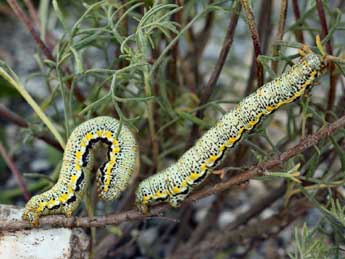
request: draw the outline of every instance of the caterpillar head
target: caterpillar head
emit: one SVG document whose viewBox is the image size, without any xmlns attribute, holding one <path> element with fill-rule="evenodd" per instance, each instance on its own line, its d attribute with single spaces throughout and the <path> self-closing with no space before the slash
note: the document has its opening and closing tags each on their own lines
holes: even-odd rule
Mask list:
<svg viewBox="0 0 345 259">
<path fill-rule="evenodd" d="M 135 203 L 139 210 L 140 211 L 144 214 L 148 214 L 149 211 L 148 206 L 151 203 L 153 195 L 152 196 L 150 185 L 150 181 L 148 181 L 148 178 L 140 183 L 136 191 L 136 199 Z"/>
<path fill-rule="evenodd" d="M 34 226 L 38 226 L 39 224 L 39 218 L 42 214 L 42 212 L 40 204 L 40 200 L 35 197 L 32 197 L 27 203 L 25 207 L 24 211 L 22 215 L 22 219 L 29 222 L 30 224 Z"/>
<path fill-rule="evenodd" d="M 314 70 L 319 71 L 323 71 L 323 69 L 327 66 L 325 58 L 323 56 L 313 53 L 312 53 L 305 56 L 304 59 L 313 71 Z"/>
</svg>

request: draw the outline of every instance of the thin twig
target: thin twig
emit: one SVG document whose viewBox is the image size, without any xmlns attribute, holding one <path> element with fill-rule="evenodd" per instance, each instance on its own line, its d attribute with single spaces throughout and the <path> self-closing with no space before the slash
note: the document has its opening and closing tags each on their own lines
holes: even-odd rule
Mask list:
<svg viewBox="0 0 345 259">
<path fill-rule="evenodd" d="M 233 39 L 239 16 L 241 9 L 240 1 L 236 1 L 234 6 L 232 10 L 232 14 L 229 21 L 226 34 L 224 38 L 223 44 L 217 60 L 216 64 L 213 69 L 210 77 L 205 88 L 202 91 L 202 93 L 199 106 L 206 104 L 213 92 L 216 84 L 220 75 L 233 42 Z M 194 124 L 192 129 L 190 139 L 192 143 L 198 137 L 198 125 Z M 196 115 L 198 118 L 202 118 L 204 113 L 204 109 L 199 109 Z"/>
<path fill-rule="evenodd" d="M 3 14 L 8 17 L 15 17 L 15 16 L 12 11 L 10 7 L 6 4 L 2 3 L 0 3 L 0 13 Z"/>
<path fill-rule="evenodd" d="M 272 32 L 272 25 L 271 21 L 272 13 L 272 0 L 264 0 L 261 5 L 259 14 L 258 25 L 258 29 L 257 34 L 259 35 L 263 35 L 264 39 L 260 38 L 260 42 L 263 46 L 264 47 L 261 51 L 261 53 L 266 53 L 269 42 L 269 38 Z M 256 76 L 256 58 L 255 54 L 253 54 L 252 61 L 246 86 L 244 94 L 245 96 L 250 94 L 252 91 Z"/>
<path fill-rule="evenodd" d="M 270 40 L 273 28 L 272 18 L 273 0 L 263 0 L 260 8 L 258 26 L 258 33 L 260 36 L 262 51 L 263 54 L 266 54 L 267 52 L 268 47 L 270 43 Z"/>
<path fill-rule="evenodd" d="M 335 102 L 336 92 L 336 87 L 337 77 L 335 73 L 335 66 L 333 62 L 329 62 L 328 65 L 329 74 L 330 78 L 330 83 L 328 95 L 327 108 L 328 113 L 326 115 L 326 120 L 330 120 L 330 112 L 331 112 Z M 316 3 L 317 8 L 321 26 L 322 31 L 321 35 L 322 39 L 328 35 L 328 29 L 326 17 L 322 1 L 321 0 L 317 0 Z M 326 44 L 326 50 L 329 55 L 333 55 L 333 50 L 331 42 L 331 38 Z"/>
<path fill-rule="evenodd" d="M 288 6 L 288 2 L 287 0 L 283 0 L 281 1 L 280 12 L 278 28 L 278 31 L 276 36 L 276 40 L 281 40 L 283 39 L 284 31 L 286 20 Z M 274 56 L 278 56 L 279 54 L 279 45 L 275 45 L 273 48 L 272 55 Z M 277 72 L 277 65 L 278 65 L 277 61 L 273 61 L 272 64 L 272 70 L 275 72 Z"/>
<path fill-rule="evenodd" d="M 247 240 L 260 237 L 266 239 L 273 235 L 275 235 L 285 228 L 298 218 L 306 213 L 308 209 L 312 207 L 312 204 L 305 198 L 296 201 L 291 206 L 272 216 L 266 219 L 256 222 L 244 227 L 239 230 L 237 229 L 229 231 L 223 231 L 225 230 L 211 232 L 196 246 L 187 250 L 181 250 L 178 254 L 176 253 L 168 259 L 181 258 L 181 254 L 186 258 L 198 258 L 206 253 L 217 250 L 220 250 L 232 244 L 244 244 Z"/>
<path fill-rule="evenodd" d="M 212 30 L 213 26 L 214 16 L 215 16 L 214 12 L 208 12 L 205 19 L 205 23 L 201 31 L 195 34 L 192 27 L 188 30 L 190 38 L 190 43 L 189 50 L 187 54 L 185 59 L 189 61 L 192 72 L 194 76 L 194 81 L 195 89 L 201 90 L 203 80 L 199 70 L 199 66 L 200 60 L 202 56 L 207 43 L 210 39 L 210 34 Z M 208 1 L 211 3 L 213 0 Z"/>
<path fill-rule="evenodd" d="M 239 15 L 241 8 L 239 1 L 236 1 L 232 10 L 232 14 L 229 21 L 226 34 L 224 38 L 223 44 L 216 63 L 212 70 L 211 75 L 209 79 L 205 88 L 202 92 L 200 103 L 200 106 L 204 104 L 208 101 L 212 94 L 221 72 L 233 42 L 233 38 L 238 21 Z M 200 118 L 203 116 L 201 112 L 201 116 L 197 116 Z"/>
<path fill-rule="evenodd" d="M 13 123 L 22 128 L 29 128 L 29 125 L 23 118 L 9 110 L 4 106 L 0 104 L 0 118 L 3 119 L 7 120 Z M 60 151 L 63 151 L 63 149 L 59 143 L 56 140 L 49 136 L 42 133 L 38 133 L 34 132 L 34 136 L 42 140 L 51 146 Z"/>
<path fill-rule="evenodd" d="M 10 170 L 17 181 L 20 188 L 26 201 L 28 201 L 31 197 L 25 185 L 22 177 L 13 160 L 4 147 L 0 141 L 0 153 Z"/>
<path fill-rule="evenodd" d="M 268 207 L 270 207 L 273 203 L 284 195 L 286 191 L 286 187 L 284 183 L 282 186 L 271 191 L 265 197 L 258 201 L 257 200 L 250 209 L 241 214 L 236 217 L 236 218 L 237 219 L 227 226 L 226 230 L 232 230 L 246 223 L 251 219 L 255 217 L 261 213 L 262 211 Z"/>
<path fill-rule="evenodd" d="M 170 63 L 169 64 L 169 77 L 172 81 L 172 82 L 176 84 L 178 80 L 177 79 L 177 66 L 179 54 L 179 41 L 176 41 L 176 42 L 172 48 L 171 51 L 172 59 Z M 182 17 L 183 10 L 182 9 L 175 13 L 174 13 L 172 17 L 173 21 L 180 25 L 181 25 Z M 181 1 L 182 0 L 175 0 L 175 4 L 179 6 L 181 6 L 183 5 Z M 175 38 L 178 35 L 174 35 Z"/>
<path fill-rule="evenodd" d="M 49 48 L 41 39 L 37 32 L 35 31 L 34 26 L 32 22 L 27 16 L 18 4 L 16 0 L 7 0 L 8 3 L 11 7 L 14 13 L 25 26 L 32 36 L 37 46 L 48 59 L 54 62 L 55 62 L 55 58 L 53 57 L 52 52 Z M 78 87 L 74 85 L 73 92 L 76 98 L 80 103 L 84 102 L 85 98 Z M 66 85 L 69 90 L 73 87 L 70 80 L 67 80 Z M 69 73 L 68 69 L 64 69 L 64 73 L 69 74 Z"/>
<path fill-rule="evenodd" d="M 262 54 L 260 40 L 256 25 L 254 16 L 252 8 L 248 0 L 241 0 L 241 2 L 244 12 L 252 38 L 255 56 L 256 69 L 257 81 L 258 86 L 264 85 L 263 84 L 264 80 L 263 79 L 263 68 L 262 64 L 258 61 L 257 57 Z M 251 92 L 251 89 L 247 89 L 245 90 Z"/>
<path fill-rule="evenodd" d="M 18 4 L 16 0 L 7 0 L 8 4 L 9 4 L 13 11 L 19 19 L 25 26 L 28 30 L 32 36 L 35 42 L 39 49 L 41 49 L 43 53 L 46 57 L 52 61 L 55 61 L 51 51 L 40 38 L 36 31 L 35 32 L 34 26 L 32 22 L 27 16 Z"/>
<path fill-rule="evenodd" d="M 24 0 L 24 2 L 28 9 L 30 16 L 33 20 L 37 27 L 41 26 L 40 25 L 40 21 L 38 15 L 34 6 L 31 0 Z"/>
<path fill-rule="evenodd" d="M 299 20 L 301 16 L 300 15 L 300 11 L 298 3 L 298 0 L 292 0 L 292 5 L 293 11 L 295 18 L 296 22 L 297 21 Z M 297 41 L 301 43 L 303 43 L 305 42 L 304 38 L 303 31 L 299 29 L 295 29 L 294 31 L 296 36 Z"/>
<path fill-rule="evenodd" d="M 262 52 L 266 53 L 269 43 L 270 36 L 272 31 L 272 25 L 271 21 L 272 13 L 272 7 L 273 3 L 272 0 L 263 0 L 260 8 L 258 24 L 258 34 L 264 37 L 260 39 L 263 47 Z M 249 73 L 244 94 L 247 97 L 252 91 L 255 80 L 256 74 L 255 76 L 256 68 L 255 55 L 252 56 L 252 62 Z M 233 165 L 238 165 L 242 163 L 244 159 L 246 159 L 246 155 L 249 150 L 247 145 L 240 145 L 238 149 L 236 157 L 241 158 L 237 161 L 232 162 L 237 163 Z"/>
<path fill-rule="evenodd" d="M 286 161 L 309 148 L 315 145 L 320 141 L 331 135 L 337 130 L 345 126 L 345 114 L 344 116 L 334 122 L 324 127 L 314 134 L 308 136 L 293 147 L 282 153 L 277 157 L 267 162 L 261 163 L 244 172 L 237 175 L 224 182 L 219 183 L 209 188 L 198 191 L 185 200 L 185 204 L 189 204 L 207 196 L 224 191 L 235 185 L 242 183 L 249 180 L 254 177 L 262 175 L 264 171 L 281 165 Z M 73 228 L 78 227 L 101 227 L 108 225 L 118 224 L 125 221 L 136 220 L 142 220 L 160 214 L 170 207 L 166 204 L 158 205 L 153 207 L 148 215 L 144 215 L 135 209 L 120 213 L 90 218 L 84 217 L 73 217 L 69 218 L 59 215 L 48 216 L 41 219 L 41 226 L 45 226 L 48 225 L 54 228 L 63 227 Z M 28 222 L 17 220 L 0 220 L 0 231 L 7 230 L 18 230 L 26 228 L 34 228 Z"/>
</svg>

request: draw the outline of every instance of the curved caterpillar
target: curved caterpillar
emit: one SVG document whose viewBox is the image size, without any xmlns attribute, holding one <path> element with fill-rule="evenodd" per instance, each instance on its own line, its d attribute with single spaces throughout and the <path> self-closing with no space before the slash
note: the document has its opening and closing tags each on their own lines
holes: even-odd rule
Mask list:
<svg viewBox="0 0 345 259">
<path fill-rule="evenodd" d="M 311 86 L 314 81 L 321 73 L 325 65 L 323 56 L 311 53 L 306 55 L 286 72 L 274 80 L 265 84 L 256 91 L 241 101 L 236 108 L 224 115 L 220 121 L 200 138 L 193 147 L 183 154 L 181 158 L 173 165 L 141 182 L 136 192 L 136 203 L 139 209 L 144 213 L 148 213 L 148 206 L 162 202 L 168 202 L 171 206 L 176 207 L 180 206 L 182 202 L 189 194 L 192 190 L 194 186 L 200 184 L 221 161 L 227 151 L 239 141 L 244 132 L 251 130 L 262 118 L 277 109 L 282 105 L 292 102 L 302 95 L 307 88 Z"/>
<path fill-rule="evenodd" d="M 58 181 L 51 189 L 41 194 L 35 196 L 28 201 L 23 212 L 22 218 L 29 221 L 32 225 L 39 225 L 39 216 L 51 214 L 65 214 L 68 218 L 78 206 L 86 190 L 94 160 L 92 153 L 92 148 L 98 141 L 107 144 L 107 161 L 98 169 L 97 174 L 98 195 L 101 199 L 108 200 L 116 199 L 127 187 L 131 176 L 135 168 L 137 152 L 136 143 L 135 139 L 127 127 L 121 124 L 114 118 L 102 116 L 87 121 L 78 126 L 72 133 L 68 141 L 63 157 L 63 162 Z"/>
</svg>

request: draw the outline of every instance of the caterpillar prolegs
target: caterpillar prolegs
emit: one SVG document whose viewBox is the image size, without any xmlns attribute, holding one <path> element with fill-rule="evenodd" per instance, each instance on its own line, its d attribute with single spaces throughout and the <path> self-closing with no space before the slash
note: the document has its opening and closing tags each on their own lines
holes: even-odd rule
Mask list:
<svg viewBox="0 0 345 259">
<path fill-rule="evenodd" d="M 217 122 L 216 126 L 207 131 L 175 164 L 141 182 L 136 191 L 136 203 L 140 211 L 147 213 L 149 206 L 161 202 L 167 202 L 174 207 L 178 207 L 189 194 L 195 186 L 203 182 L 216 166 L 219 165 L 226 152 L 237 143 L 245 132 L 251 130 L 264 117 L 284 104 L 290 103 L 302 95 L 307 88 L 311 86 L 325 66 L 324 57 L 313 53 L 308 53 L 300 61 L 279 77 L 263 86 L 240 102 L 237 107 L 226 114 Z M 96 142 L 102 142 L 108 145 L 107 160 L 99 169 L 97 173 L 98 190 L 100 198 L 107 200 L 116 199 L 127 186 L 135 167 L 137 153 L 135 139 L 126 126 L 122 125 L 116 120 L 110 117 L 98 117 L 83 123 L 74 130 L 68 140 L 63 158 L 63 162 L 58 182 L 48 191 L 33 197 L 26 205 L 23 215 L 23 219 L 28 221 L 35 225 L 39 224 L 39 216 L 53 214 L 64 214 L 69 217 L 78 206 L 85 191 L 93 164 L 92 148 Z"/>
<path fill-rule="evenodd" d="M 92 153 L 92 148 L 98 141 L 107 144 L 107 161 L 98 169 L 97 176 L 98 193 L 100 198 L 107 200 L 116 199 L 127 188 L 131 176 L 135 168 L 137 152 L 136 151 L 136 141 L 129 129 L 124 125 L 120 125 L 119 121 L 110 117 L 101 116 L 87 121 L 78 126 L 72 133 L 68 140 L 66 148 L 63 157 L 63 162 L 58 181 L 51 189 L 30 199 L 26 205 L 22 217 L 35 225 L 39 225 L 39 218 L 41 215 L 56 214 L 64 214 L 67 216 L 71 216 L 73 212 L 78 206 L 85 192 L 92 167 L 94 159 Z"/>
<path fill-rule="evenodd" d="M 136 203 L 139 209 L 144 213 L 148 213 L 148 206 L 161 202 L 168 202 L 171 206 L 176 207 L 180 206 L 181 202 L 187 197 L 192 190 L 194 186 L 200 184 L 220 162 L 227 151 L 239 141 L 244 132 L 251 130 L 262 118 L 278 108 L 282 105 L 292 102 L 302 95 L 307 88 L 311 86 L 316 78 L 320 75 L 322 70 L 325 66 L 324 57 L 313 53 L 305 54 L 303 58 L 286 72 L 274 80 L 265 84 L 240 102 L 237 107 L 224 115 L 220 121 L 200 138 L 193 147 L 183 154 L 177 162 L 166 169 L 148 178 L 140 183 L 136 193 Z"/>
</svg>

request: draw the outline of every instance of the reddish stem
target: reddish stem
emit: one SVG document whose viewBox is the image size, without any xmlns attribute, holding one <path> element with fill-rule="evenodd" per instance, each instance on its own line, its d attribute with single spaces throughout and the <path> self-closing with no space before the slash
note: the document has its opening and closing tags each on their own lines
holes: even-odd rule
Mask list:
<svg viewBox="0 0 345 259">
<path fill-rule="evenodd" d="M 26 201 L 28 201 L 31 197 L 25 185 L 21 175 L 18 170 L 14 162 L 0 141 L 0 153 L 4 159 L 6 163 L 13 175 L 16 179 Z"/>
</svg>

